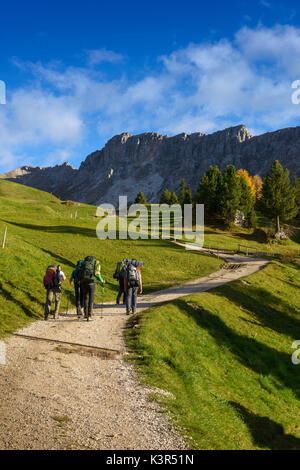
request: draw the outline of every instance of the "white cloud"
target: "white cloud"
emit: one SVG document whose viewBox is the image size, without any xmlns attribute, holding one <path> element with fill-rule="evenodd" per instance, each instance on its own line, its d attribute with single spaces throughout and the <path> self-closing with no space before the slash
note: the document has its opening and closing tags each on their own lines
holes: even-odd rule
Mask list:
<svg viewBox="0 0 300 470">
<path fill-rule="evenodd" d="M 124 58 L 124 56 L 123 55 L 110 50 L 108 50 L 105 48 L 100 48 L 102 49 L 92 50 L 88 50 L 86 51 L 88 62 L 89 65 L 93 67 L 94 66 L 104 62 L 115 63 L 123 62 Z"/>
<path fill-rule="evenodd" d="M 245 27 L 238 31 L 235 38 L 235 42 L 236 46 L 240 51 L 248 62 L 255 66 L 259 65 L 261 61 L 267 62 L 268 66 L 260 72 L 265 75 L 270 75 L 276 74 L 275 78 L 281 77 L 286 79 L 290 79 L 299 74 L 300 66 L 300 29 L 289 25 L 277 25 L 272 28 L 268 28 L 260 26 L 256 29 L 252 29 Z"/>
<path fill-rule="evenodd" d="M 266 0 L 260 0 L 260 3 L 261 5 L 266 7 L 269 8 L 272 6 L 271 3 Z"/>
<path fill-rule="evenodd" d="M 28 164 L 32 157 L 26 151 L 26 147 L 36 148 L 39 156 L 40 150 L 44 154 L 46 148 L 54 148 L 58 145 L 69 145 L 74 146 L 81 140 L 84 134 L 84 127 L 81 114 L 72 98 L 65 96 L 56 96 L 52 93 L 38 87 L 37 89 L 28 88 L 18 89 L 12 92 L 9 100 L 6 105 L 1 107 L 0 112 L 0 163 L 1 167 L 0 171 L 5 171 L 21 164 Z M 43 164 L 42 160 L 38 164 Z"/>
<path fill-rule="evenodd" d="M 89 67 L 66 67 L 57 61 L 50 64 L 14 62 L 20 69 L 32 72 L 31 85 L 11 92 L 7 105 L 0 108 L 0 155 L 6 167 L 11 159 L 12 168 L 28 144 L 37 148 L 49 147 L 45 159 L 53 164 L 67 157 L 65 150 L 72 156 L 74 147 L 91 135 L 99 135 L 103 140 L 123 131 L 135 133 L 150 131 L 172 134 L 183 132 L 210 132 L 241 123 L 245 124 L 255 133 L 292 125 L 300 118 L 300 107 L 291 103 L 291 82 L 300 78 L 300 29 L 290 26 L 275 25 L 272 29 L 260 26 L 254 29 L 244 27 L 238 31 L 231 42 L 227 39 L 190 45 L 158 58 L 158 68 L 133 81 L 126 77 L 121 70 L 119 79 L 110 80 L 99 70 L 93 67 L 105 59 L 115 63 L 121 59 L 118 54 L 105 50 L 89 51 Z"/>
<path fill-rule="evenodd" d="M 75 142 L 81 137 L 82 123 L 75 105 L 68 97 L 57 97 L 50 93 L 40 90 L 17 90 L 12 96 L 10 107 L 11 112 L 10 117 L 16 127 L 17 131 L 22 134 L 25 139 L 29 141 L 39 141 L 43 140 L 51 143 L 68 142 L 66 141 Z"/>
</svg>

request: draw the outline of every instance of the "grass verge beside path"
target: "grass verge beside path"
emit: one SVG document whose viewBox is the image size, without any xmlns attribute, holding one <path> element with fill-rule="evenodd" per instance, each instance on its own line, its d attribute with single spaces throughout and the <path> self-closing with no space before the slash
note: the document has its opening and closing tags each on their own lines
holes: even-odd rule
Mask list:
<svg viewBox="0 0 300 470">
<path fill-rule="evenodd" d="M 300 366 L 292 365 L 291 356 L 294 351 L 291 347 L 294 340 L 300 339 L 300 266 L 298 262 L 274 261 L 261 271 L 251 276 L 205 293 L 192 295 L 146 311 L 130 320 L 134 323 L 138 318 L 139 328 L 128 329 L 127 342 L 132 352 L 131 358 L 137 366 L 143 382 L 170 392 L 173 396 L 156 395 L 156 399 L 171 412 L 174 422 L 192 438 L 192 447 L 200 449 L 300 449 L 300 426 L 299 422 L 300 408 Z"/>
</svg>

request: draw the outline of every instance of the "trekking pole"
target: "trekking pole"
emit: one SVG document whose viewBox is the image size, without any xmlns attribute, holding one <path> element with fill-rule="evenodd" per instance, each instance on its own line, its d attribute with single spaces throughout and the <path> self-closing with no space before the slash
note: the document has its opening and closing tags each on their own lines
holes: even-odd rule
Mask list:
<svg viewBox="0 0 300 470">
<path fill-rule="evenodd" d="M 103 312 L 104 296 L 104 287 L 102 284 L 102 296 L 101 311 L 101 320 L 103 317 Z"/>
</svg>

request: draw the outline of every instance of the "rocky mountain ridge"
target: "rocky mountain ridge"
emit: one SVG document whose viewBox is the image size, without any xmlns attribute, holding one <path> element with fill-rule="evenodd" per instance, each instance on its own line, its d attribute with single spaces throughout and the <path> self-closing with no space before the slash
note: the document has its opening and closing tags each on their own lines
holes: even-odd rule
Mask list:
<svg viewBox="0 0 300 470">
<path fill-rule="evenodd" d="M 36 167 L 24 166 L 10 172 L 0 175 L 0 179 L 6 179 L 50 192 L 64 200 L 69 199 L 92 204 L 107 202 L 116 204 L 120 195 L 127 195 L 129 204 L 133 201 L 139 191 L 143 191 L 149 202 L 157 202 L 164 188 L 178 189 L 182 177 L 195 191 L 202 176 L 209 166 L 217 164 L 222 170 L 227 164 L 232 163 L 238 168 L 245 168 L 251 175 L 258 174 L 264 176 L 275 159 L 279 160 L 283 166 L 289 168 L 292 176 L 300 176 L 300 127 L 288 128 L 252 137 L 244 124 L 206 135 L 201 133 L 186 134 L 184 133 L 171 137 L 152 132 L 135 135 L 128 133 L 117 135 L 110 139 L 103 149 L 90 153 L 77 170 L 68 163 L 51 167 Z"/>
</svg>

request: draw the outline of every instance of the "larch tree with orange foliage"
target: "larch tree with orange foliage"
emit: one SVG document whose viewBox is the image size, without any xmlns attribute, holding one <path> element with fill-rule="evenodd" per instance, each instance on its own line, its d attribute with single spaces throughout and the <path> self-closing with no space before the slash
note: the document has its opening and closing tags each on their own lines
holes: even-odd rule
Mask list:
<svg viewBox="0 0 300 470">
<path fill-rule="evenodd" d="M 256 190 L 255 186 L 251 177 L 248 173 L 248 171 L 243 169 L 239 169 L 237 172 L 237 176 L 240 177 L 244 177 L 245 180 L 248 186 L 250 187 L 252 196 L 255 198 L 256 196 Z"/>
<path fill-rule="evenodd" d="M 255 188 L 255 196 L 257 200 L 261 199 L 262 195 L 263 179 L 257 174 L 252 177 L 252 182 Z"/>
</svg>

